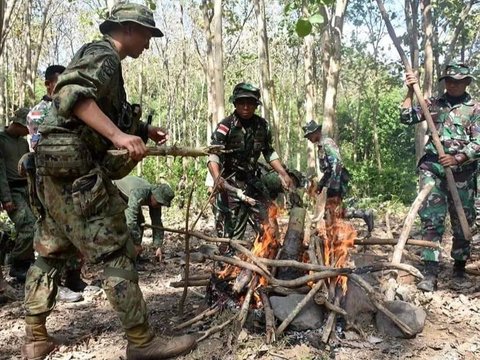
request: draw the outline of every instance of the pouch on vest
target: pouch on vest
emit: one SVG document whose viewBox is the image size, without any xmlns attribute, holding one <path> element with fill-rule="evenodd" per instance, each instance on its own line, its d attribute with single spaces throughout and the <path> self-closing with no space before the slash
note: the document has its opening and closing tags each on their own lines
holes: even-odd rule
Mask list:
<svg viewBox="0 0 480 360">
<path fill-rule="evenodd" d="M 38 175 L 46 176 L 59 177 L 67 179 L 75 179 L 88 173 L 93 168 L 93 163 L 90 152 L 84 143 L 82 142 L 77 134 L 69 133 L 51 133 L 43 137 L 37 146 L 36 151 L 35 160 Z"/>
<path fill-rule="evenodd" d="M 75 180 L 72 185 L 72 192 L 73 204 L 75 211 L 81 214 L 86 218 L 89 218 L 98 214 L 107 204 L 109 197 L 102 176 L 96 170 Z"/>
</svg>

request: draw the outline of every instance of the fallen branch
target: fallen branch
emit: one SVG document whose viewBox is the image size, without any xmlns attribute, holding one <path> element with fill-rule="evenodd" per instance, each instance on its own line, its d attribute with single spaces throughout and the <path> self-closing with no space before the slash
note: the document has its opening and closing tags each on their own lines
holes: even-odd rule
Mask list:
<svg viewBox="0 0 480 360">
<path fill-rule="evenodd" d="M 239 329 L 242 329 L 244 325 L 248 315 L 248 312 L 253 293 L 257 285 L 258 281 L 258 276 L 254 276 L 251 281 L 248 287 L 248 291 L 247 292 L 244 300 L 238 317 L 238 321 Z"/>
<path fill-rule="evenodd" d="M 290 324 L 301 311 L 305 306 L 314 296 L 320 289 L 323 285 L 323 281 L 318 281 L 312 288 L 308 294 L 302 299 L 288 316 L 284 320 L 278 328 L 277 327 L 276 334 L 277 336 L 281 335 L 283 332 Z"/>
<path fill-rule="evenodd" d="M 394 314 L 384 306 L 382 302 L 376 297 L 376 293 L 373 287 L 367 282 L 359 276 L 355 274 L 347 274 L 348 278 L 355 282 L 357 284 L 365 291 L 371 302 L 377 310 L 382 312 L 386 316 L 405 334 L 410 337 L 413 337 L 415 334 L 412 329 Z"/>
<path fill-rule="evenodd" d="M 236 314 L 228 320 L 221 324 L 213 327 L 204 332 L 204 335 L 203 335 L 196 341 L 199 342 L 205 339 L 211 335 L 220 331 L 230 324 L 232 322 L 237 319 L 237 314 Z"/>
<path fill-rule="evenodd" d="M 266 329 L 266 344 L 270 344 L 276 340 L 275 331 L 275 319 L 274 315 L 269 299 L 267 295 L 264 291 L 260 290 L 260 295 L 262 300 L 263 308 L 265 313 Z"/>
<path fill-rule="evenodd" d="M 191 287 L 207 286 L 210 282 L 210 281 L 211 280 L 207 279 L 189 280 L 188 281 L 180 280 L 182 281 L 172 282 L 171 281 L 170 286 L 174 288 Z"/>
<path fill-rule="evenodd" d="M 173 327 L 173 330 L 180 330 L 194 324 L 219 312 L 220 308 L 216 306 L 207 309 L 193 318 L 180 324 Z"/>
<path fill-rule="evenodd" d="M 387 238 L 371 238 L 367 239 L 361 239 L 355 240 L 354 245 L 397 245 L 398 241 L 399 240 Z M 427 247 L 436 249 L 440 249 L 440 244 L 431 241 L 414 239 L 409 239 L 406 241 L 406 245 L 410 245 L 423 247 Z"/>
<path fill-rule="evenodd" d="M 326 322 L 322 336 L 322 343 L 327 344 L 329 340 L 331 334 L 335 326 L 336 315 L 336 311 L 330 311 L 329 315 Z M 338 307 L 340 303 L 340 300 L 342 292 L 341 291 L 337 291 L 335 296 L 334 299 L 334 306 Z"/>
<path fill-rule="evenodd" d="M 314 300 L 318 305 L 322 305 L 330 311 L 336 312 L 336 313 L 341 315 L 346 318 L 348 315 L 346 311 L 339 306 L 336 305 L 328 301 L 326 297 L 322 295 L 323 296 L 316 296 Z"/>
<path fill-rule="evenodd" d="M 187 147 L 174 145 L 172 146 L 163 146 L 147 147 L 147 156 L 169 156 L 190 157 L 194 157 L 207 156 L 211 154 L 216 154 L 218 155 L 229 151 L 224 150 L 224 146 L 220 145 L 216 145 L 198 148 Z M 129 154 L 127 149 L 120 149 L 118 150 L 108 150 L 108 154 L 115 156 L 126 156 Z"/>
</svg>

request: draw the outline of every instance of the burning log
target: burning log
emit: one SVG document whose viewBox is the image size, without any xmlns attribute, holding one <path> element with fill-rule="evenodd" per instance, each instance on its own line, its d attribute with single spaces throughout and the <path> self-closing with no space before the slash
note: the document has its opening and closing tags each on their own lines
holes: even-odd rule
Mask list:
<svg viewBox="0 0 480 360">
<path fill-rule="evenodd" d="M 247 269 L 243 269 L 236 278 L 232 289 L 234 293 L 241 293 L 247 285 L 251 282 L 253 275 L 252 270 Z"/>
<path fill-rule="evenodd" d="M 289 222 L 282 249 L 282 253 L 279 260 L 301 260 L 304 252 L 303 239 L 304 226 L 306 213 L 306 209 L 297 207 L 291 210 Z M 294 279 L 304 274 L 303 273 L 294 268 L 288 267 L 280 267 L 277 273 L 278 278 L 287 280 Z"/>
</svg>

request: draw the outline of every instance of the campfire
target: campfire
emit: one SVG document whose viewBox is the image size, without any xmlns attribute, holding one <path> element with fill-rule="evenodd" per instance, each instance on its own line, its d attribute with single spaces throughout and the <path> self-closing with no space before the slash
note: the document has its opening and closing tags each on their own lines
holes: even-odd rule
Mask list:
<svg viewBox="0 0 480 360">
<path fill-rule="evenodd" d="M 194 286 L 207 286 L 207 296 L 209 308 L 194 318 L 175 327 L 180 329 L 203 321 L 227 307 L 238 309 L 234 317 L 224 323 L 205 332 L 204 338 L 235 321 L 240 329 L 244 326 L 249 310 L 260 309 L 264 312 L 266 341 L 270 343 L 283 333 L 306 308 L 313 306 L 327 316 L 315 325 L 322 329 L 322 343 L 328 343 L 336 323 L 336 317 L 340 315 L 345 318 L 345 322 L 355 328 L 346 311 L 341 308 L 341 300 L 347 294 L 349 280 L 353 281 L 364 290 L 374 307 L 389 319 L 409 338 L 416 333 L 385 306 L 372 286 L 362 278 L 360 274 L 391 269 L 399 269 L 418 277 L 422 275 L 410 265 L 384 263 L 355 268 L 349 262 L 349 250 L 353 248 L 357 233 L 353 225 L 344 218 L 344 212 L 340 198 L 332 198 L 327 200 L 325 207 L 325 221 L 323 217 L 313 228 L 304 207 L 293 207 L 290 211 L 289 221 L 285 231 L 280 231 L 277 219 L 279 209 L 273 204 L 269 209 L 269 221 L 262 225 L 262 230 L 252 243 L 219 238 L 211 238 L 197 233 L 193 234 L 206 240 L 227 243 L 237 254 L 231 257 L 214 254 L 205 254 L 207 258 L 213 260 L 216 265 L 222 264 L 222 268 L 202 277 L 192 276 L 172 285 L 177 287 Z M 277 303 L 289 296 L 300 296 L 294 306 L 281 316 Z"/>
</svg>

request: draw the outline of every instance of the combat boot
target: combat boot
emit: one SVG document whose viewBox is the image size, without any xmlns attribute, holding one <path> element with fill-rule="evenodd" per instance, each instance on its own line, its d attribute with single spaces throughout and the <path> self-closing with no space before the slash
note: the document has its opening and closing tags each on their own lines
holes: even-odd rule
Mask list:
<svg viewBox="0 0 480 360">
<path fill-rule="evenodd" d="M 465 271 L 466 261 L 459 260 L 455 260 L 454 263 L 452 275 L 452 283 L 454 287 L 460 288 L 465 282 L 467 280 Z"/>
<path fill-rule="evenodd" d="M 186 335 L 167 339 L 163 339 L 153 336 L 147 323 L 127 330 L 126 331 L 128 342 L 126 353 L 127 360 L 147 360 L 168 359 L 183 355 L 188 353 L 196 347 L 196 337 L 191 335 Z"/>
<path fill-rule="evenodd" d="M 371 233 L 374 227 L 374 222 L 373 211 L 369 209 L 370 210 L 360 210 L 348 209 L 345 214 L 346 219 L 347 218 L 358 218 L 362 219 L 365 223 L 367 227 L 368 233 Z"/>
<path fill-rule="evenodd" d="M 68 270 L 66 272 L 64 286 L 73 291 L 74 292 L 80 293 L 84 291 L 88 284 L 84 282 L 80 275 L 80 270 Z"/>
<path fill-rule="evenodd" d="M 22 358 L 30 360 L 42 360 L 50 353 L 55 349 L 56 345 L 53 338 L 48 335 L 44 321 L 46 320 L 42 319 L 43 323 L 33 324 L 26 324 L 25 329 L 26 332 L 25 341 L 21 349 Z"/>
<path fill-rule="evenodd" d="M 83 295 L 80 293 L 75 292 L 66 287 L 60 286 L 58 286 L 58 290 L 56 299 L 60 302 L 72 303 L 80 301 L 84 300 L 83 299 Z"/>
<path fill-rule="evenodd" d="M 417 288 L 423 291 L 428 292 L 434 292 L 437 288 L 438 276 L 439 270 L 439 266 L 438 262 L 434 261 L 424 261 L 424 270 L 423 274 L 425 278 L 417 284 Z"/>
</svg>

